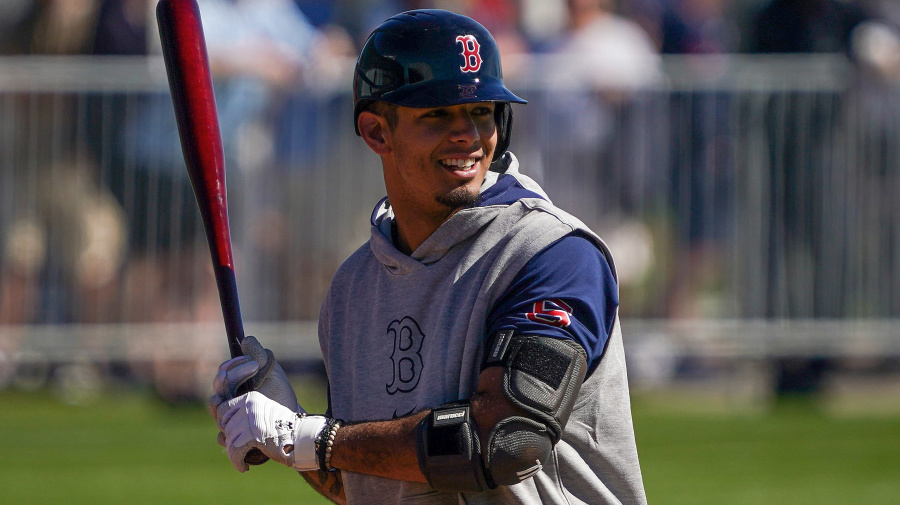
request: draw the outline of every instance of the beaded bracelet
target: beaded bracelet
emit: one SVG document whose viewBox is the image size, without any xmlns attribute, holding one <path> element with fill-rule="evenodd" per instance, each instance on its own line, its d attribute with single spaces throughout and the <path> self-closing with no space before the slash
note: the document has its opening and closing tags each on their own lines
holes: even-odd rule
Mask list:
<svg viewBox="0 0 900 505">
<path fill-rule="evenodd" d="M 336 433 L 343 423 L 343 421 L 337 419 L 329 418 L 316 440 L 316 453 L 319 464 L 319 468 L 324 472 L 335 471 L 331 463 L 332 449 Z"/>
</svg>

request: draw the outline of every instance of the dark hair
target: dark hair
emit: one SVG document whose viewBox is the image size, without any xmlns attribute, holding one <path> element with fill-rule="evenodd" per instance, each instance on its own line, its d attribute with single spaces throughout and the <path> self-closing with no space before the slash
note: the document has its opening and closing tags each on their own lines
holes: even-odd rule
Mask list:
<svg viewBox="0 0 900 505">
<path fill-rule="evenodd" d="M 374 100 L 363 110 L 367 110 L 385 118 L 388 124 L 391 129 L 395 128 L 399 120 L 398 109 L 397 105 L 387 102 L 379 100 Z"/>
</svg>

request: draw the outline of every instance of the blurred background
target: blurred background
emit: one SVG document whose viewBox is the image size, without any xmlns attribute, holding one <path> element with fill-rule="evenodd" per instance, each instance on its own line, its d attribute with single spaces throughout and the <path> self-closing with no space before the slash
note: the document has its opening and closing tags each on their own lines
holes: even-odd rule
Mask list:
<svg viewBox="0 0 900 505">
<path fill-rule="evenodd" d="M 900 1 L 877 0 L 200 0 L 225 148 L 235 265 L 246 332 L 258 336 L 319 406 L 323 371 L 315 332 L 319 306 L 337 265 L 368 238 L 370 210 L 384 193 L 379 161 L 353 133 L 351 86 L 353 63 L 368 33 L 390 15 L 413 8 L 440 7 L 471 15 L 491 30 L 501 47 L 506 84 L 530 104 L 516 107 L 512 151 L 557 205 L 581 218 L 605 239 L 616 257 L 638 439 L 651 503 L 701 503 L 696 486 L 706 486 L 712 503 L 847 503 L 832 488 L 845 488 L 867 503 L 892 503 L 899 491 L 900 426 Z M 148 398 L 162 406 L 161 426 L 202 408 L 217 366 L 228 354 L 208 248 L 182 159 L 151 0 L 1 0 L 0 5 L 0 403 L 0 437 L 21 440 L 23 431 L 47 432 L 36 420 L 117 407 L 130 419 L 130 398 Z M 0 469 L 0 494 L 23 488 L 20 473 Z M 216 453 L 214 425 L 204 415 L 202 447 Z M 818 429 L 823 439 L 804 449 L 785 446 Z M 8 503 L 43 502 L 31 487 Z M 852 433 L 869 444 L 865 449 L 835 439 Z M 732 472 L 710 477 L 711 459 Z M 99 495 L 66 493 L 96 504 Z M 815 470 L 825 460 L 839 466 Z"/>
</svg>

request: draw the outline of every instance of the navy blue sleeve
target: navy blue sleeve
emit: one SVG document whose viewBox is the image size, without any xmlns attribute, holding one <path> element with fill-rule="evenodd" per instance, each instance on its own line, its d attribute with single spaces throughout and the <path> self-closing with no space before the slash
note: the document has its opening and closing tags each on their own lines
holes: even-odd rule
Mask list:
<svg viewBox="0 0 900 505">
<path fill-rule="evenodd" d="M 487 335 L 492 335 L 495 331 L 513 329 L 517 332 L 569 339 L 579 343 L 587 351 L 589 371 L 593 370 L 601 358 L 610 334 L 618 304 L 617 286 L 609 264 L 601 251 L 589 240 L 574 233 L 561 239 L 537 254 L 524 266 L 495 304 L 487 319 Z"/>
</svg>

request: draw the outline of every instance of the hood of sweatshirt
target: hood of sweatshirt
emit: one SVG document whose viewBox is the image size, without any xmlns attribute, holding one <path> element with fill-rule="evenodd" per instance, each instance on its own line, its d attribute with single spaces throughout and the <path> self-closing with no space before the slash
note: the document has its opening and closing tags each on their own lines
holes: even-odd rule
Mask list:
<svg viewBox="0 0 900 505">
<path fill-rule="evenodd" d="M 372 227 L 369 245 L 375 257 L 392 273 L 399 275 L 411 273 L 439 260 L 452 248 L 477 233 L 491 222 L 502 210 L 520 200 L 535 198 L 550 201 L 546 194 L 535 181 L 519 172 L 519 164 L 512 152 L 507 152 L 499 159 L 493 163 L 481 188 L 481 199 L 475 206 L 462 209 L 455 213 L 446 221 L 409 256 L 394 247 L 391 229 L 395 218 L 388 197 L 383 198 L 374 209 L 371 220 Z"/>
</svg>

